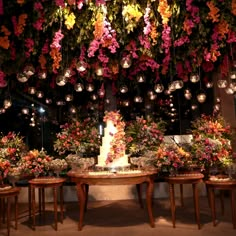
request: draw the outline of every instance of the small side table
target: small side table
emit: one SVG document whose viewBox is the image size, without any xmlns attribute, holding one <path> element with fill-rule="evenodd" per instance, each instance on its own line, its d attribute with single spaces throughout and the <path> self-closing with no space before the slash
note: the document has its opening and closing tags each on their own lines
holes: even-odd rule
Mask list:
<svg viewBox="0 0 236 236">
<path fill-rule="evenodd" d="M 7 235 L 9 236 L 10 234 L 10 230 L 11 212 L 11 207 L 10 198 L 14 197 L 15 213 L 15 228 L 17 231 L 18 217 L 18 196 L 20 192 L 20 188 L 16 187 L 10 187 L 9 189 L 5 189 L 0 191 L 0 226 L 1 228 L 2 218 L 4 221 L 5 215 L 5 206 L 7 209 L 6 208 L 7 220 Z M 7 200 L 7 205 L 5 205 L 5 200 Z"/>
<path fill-rule="evenodd" d="M 213 225 L 216 226 L 216 220 L 215 201 L 215 195 L 214 193 L 216 189 L 221 190 L 226 190 L 230 192 L 231 200 L 232 218 L 233 228 L 236 229 L 236 208 L 235 204 L 236 180 L 223 181 L 219 181 L 207 180 L 205 182 L 209 195 L 210 199 L 210 206 L 211 208 Z"/>
<path fill-rule="evenodd" d="M 38 188 L 39 192 L 43 192 L 43 196 L 45 188 L 51 188 L 53 189 L 53 193 L 54 213 L 54 218 L 55 230 L 57 230 L 57 225 L 58 219 L 57 214 L 58 190 L 59 188 L 60 192 L 60 207 L 61 219 L 61 223 L 63 223 L 63 217 L 64 219 L 63 210 L 64 212 L 63 205 L 63 201 L 64 203 L 63 196 L 63 184 L 66 180 L 66 178 L 46 177 L 38 177 L 40 178 L 36 178 L 29 180 L 30 196 L 30 202 L 32 210 L 32 216 L 30 211 L 30 213 L 29 213 L 33 220 L 32 225 L 33 230 L 35 230 L 35 222 L 36 206 L 35 193 L 35 189 Z M 44 196 L 43 197 L 42 196 L 43 203 L 42 203 L 41 202 L 41 199 L 39 199 L 39 205 L 41 209 L 41 204 L 42 204 L 42 206 L 43 211 L 45 211 L 45 207 Z"/>
<path fill-rule="evenodd" d="M 204 175 L 200 173 L 196 173 L 192 174 L 184 174 L 173 176 L 169 176 L 165 178 L 166 181 L 169 185 L 170 202 L 171 208 L 172 220 L 173 226 L 175 229 L 176 211 L 175 200 L 174 185 L 176 184 L 180 184 L 180 186 L 184 185 L 185 184 L 191 184 L 193 189 L 193 195 L 195 212 L 195 216 L 198 227 L 199 230 L 200 228 L 200 219 L 199 206 L 198 191 L 197 184 L 201 182 L 204 177 Z M 181 191 L 181 195 L 182 197 L 182 193 Z M 182 202 L 183 202 L 182 198 L 181 201 Z"/>
</svg>

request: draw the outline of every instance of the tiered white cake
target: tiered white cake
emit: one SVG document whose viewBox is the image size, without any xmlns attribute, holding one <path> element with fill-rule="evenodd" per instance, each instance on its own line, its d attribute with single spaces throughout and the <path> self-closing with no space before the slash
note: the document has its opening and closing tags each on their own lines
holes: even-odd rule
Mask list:
<svg viewBox="0 0 236 236">
<path fill-rule="evenodd" d="M 128 163 L 128 157 L 125 153 L 125 149 L 124 130 L 124 122 L 121 121 L 119 113 L 112 111 L 114 112 L 107 113 L 104 119 L 105 123 L 106 121 L 106 126 L 104 130 L 104 136 L 102 139 L 102 145 L 100 148 L 100 154 L 98 157 L 98 161 L 97 166 L 100 167 L 106 168 L 127 167 L 131 164 Z"/>
</svg>

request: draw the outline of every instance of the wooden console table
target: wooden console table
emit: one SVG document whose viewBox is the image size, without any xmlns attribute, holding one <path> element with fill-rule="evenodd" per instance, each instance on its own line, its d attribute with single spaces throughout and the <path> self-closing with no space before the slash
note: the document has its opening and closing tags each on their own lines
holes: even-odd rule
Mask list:
<svg viewBox="0 0 236 236">
<path fill-rule="evenodd" d="M 236 229 L 236 208 L 235 204 L 236 186 L 236 180 L 223 181 L 219 181 L 207 180 L 205 182 L 209 195 L 210 199 L 210 204 L 211 208 L 213 225 L 216 226 L 216 220 L 215 201 L 215 195 L 214 193 L 216 189 L 221 190 L 226 190 L 230 192 L 231 204 L 232 218 L 233 228 Z"/>
<path fill-rule="evenodd" d="M 193 192 L 194 203 L 195 213 L 196 220 L 198 225 L 198 229 L 200 229 L 200 221 L 199 204 L 198 193 L 197 184 L 201 182 L 204 177 L 204 175 L 200 173 L 195 173 L 197 174 L 188 174 L 184 175 L 169 176 L 165 178 L 166 181 L 169 185 L 170 202 L 171 206 L 171 210 L 173 227 L 175 227 L 175 222 L 176 214 L 175 216 L 176 211 L 175 200 L 174 185 L 176 184 L 180 184 L 181 186 L 184 184 L 192 184 Z M 181 194 L 181 199 L 182 197 L 182 192 Z M 182 198 L 181 201 L 182 202 L 183 202 Z"/>
<path fill-rule="evenodd" d="M 40 178 L 36 178 L 29 180 L 30 196 L 30 205 L 32 205 L 33 220 L 32 225 L 33 229 L 35 229 L 35 217 L 36 209 L 35 192 L 35 188 L 38 188 L 39 190 L 43 195 L 39 200 L 39 205 L 41 209 L 41 205 L 43 203 L 42 207 L 43 211 L 45 211 L 44 192 L 45 188 L 52 188 L 53 190 L 54 210 L 54 216 L 55 230 L 57 230 L 57 211 L 58 191 L 58 187 L 60 190 L 60 201 L 61 221 L 62 224 L 63 220 L 63 184 L 66 180 L 66 178 L 46 177 L 38 177 Z M 42 198 L 43 202 L 42 203 L 40 202 Z M 31 217 L 31 213 L 30 211 L 30 215 Z"/>
<path fill-rule="evenodd" d="M 85 209 L 88 198 L 86 188 L 92 185 L 140 185 L 144 183 L 147 183 L 146 197 L 146 201 L 149 218 L 151 227 L 155 227 L 152 209 L 152 198 L 154 186 L 154 181 L 156 173 L 155 171 L 148 172 L 146 171 L 142 171 L 135 173 L 130 172 L 125 173 L 119 172 L 115 173 L 109 172 L 104 172 L 104 174 L 101 172 L 82 173 L 74 171 L 70 171 L 66 174 L 71 178 L 71 181 L 76 183 L 77 192 L 79 200 L 79 214 L 80 216 L 78 224 L 78 230 L 82 230 Z"/>
</svg>

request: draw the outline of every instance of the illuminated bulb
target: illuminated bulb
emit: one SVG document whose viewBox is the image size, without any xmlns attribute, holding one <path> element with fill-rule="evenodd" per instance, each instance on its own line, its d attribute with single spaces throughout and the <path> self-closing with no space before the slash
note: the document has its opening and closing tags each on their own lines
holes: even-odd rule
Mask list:
<svg viewBox="0 0 236 236">
<path fill-rule="evenodd" d="M 75 91 L 78 92 L 82 92 L 84 88 L 84 85 L 81 83 L 76 83 L 74 86 Z"/>
<path fill-rule="evenodd" d="M 128 107 L 130 104 L 129 100 L 124 100 L 123 102 L 123 106 Z"/>
<path fill-rule="evenodd" d="M 98 67 L 95 72 L 97 76 L 103 76 L 103 68 L 102 67 Z"/>
<path fill-rule="evenodd" d="M 44 70 L 40 71 L 39 70 L 38 77 L 40 79 L 46 79 L 47 76 L 47 72 Z"/>
<path fill-rule="evenodd" d="M 59 106 L 61 106 L 65 105 L 65 102 L 61 100 L 60 100 L 55 103 Z"/>
<path fill-rule="evenodd" d="M 164 89 L 164 86 L 163 85 L 158 83 L 159 84 L 155 84 L 154 89 L 156 93 L 162 93 Z"/>
<path fill-rule="evenodd" d="M 178 80 L 174 81 L 174 83 L 175 89 L 181 89 L 184 85 L 184 84 L 182 80 Z"/>
<path fill-rule="evenodd" d="M 230 87 L 226 87 L 228 88 L 225 88 L 225 92 L 230 95 L 234 94 L 234 90 Z"/>
<path fill-rule="evenodd" d="M 120 92 L 123 93 L 127 93 L 128 91 L 128 87 L 126 85 L 122 85 L 120 88 Z"/>
<path fill-rule="evenodd" d="M 69 94 L 65 95 L 65 99 L 68 103 L 69 102 L 73 100 L 73 95 L 72 94 Z"/>
<path fill-rule="evenodd" d="M 6 110 L 7 109 L 12 106 L 12 101 L 9 99 L 5 99 L 3 102 L 3 106 Z"/>
<path fill-rule="evenodd" d="M 197 95 L 197 99 L 199 103 L 204 103 L 206 99 L 206 94 L 204 93 L 200 93 Z"/>
<path fill-rule="evenodd" d="M 190 81 L 193 83 L 197 83 L 200 79 L 200 78 L 199 74 L 194 73 L 190 75 Z"/>
<path fill-rule="evenodd" d="M 142 83 L 146 81 L 144 80 L 146 80 L 144 75 L 143 74 L 139 74 L 138 76 L 137 74 L 137 81 L 138 83 Z"/>
<path fill-rule="evenodd" d="M 23 71 L 24 74 L 28 77 L 32 76 L 33 74 L 34 76 L 35 71 L 34 67 L 31 65 L 26 65 Z"/>
<path fill-rule="evenodd" d="M 236 71 L 231 71 L 229 77 L 230 75 L 230 79 L 235 80 L 236 78 Z"/>
<path fill-rule="evenodd" d="M 228 84 L 227 80 L 221 79 L 220 78 L 217 82 L 217 86 L 220 88 L 226 88 Z"/>
<path fill-rule="evenodd" d="M 189 89 L 185 89 L 184 95 L 187 100 L 190 100 L 192 97 L 191 91 Z"/>
<path fill-rule="evenodd" d="M 150 100 L 155 100 L 157 97 L 157 95 L 155 94 L 151 94 L 149 97 Z"/>
<path fill-rule="evenodd" d="M 86 71 L 87 67 L 87 63 L 83 61 L 79 61 L 76 65 L 76 68 L 78 72 L 82 72 Z"/>
<path fill-rule="evenodd" d="M 76 112 L 76 108 L 73 106 L 71 106 L 69 110 L 71 112 L 69 113 L 75 114 Z"/>
<path fill-rule="evenodd" d="M 22 108 L 21 112 L 22 110 L 22 114 L 27 115 L 29 114 L 29 109 L 27 108 Z"/>
<path fill-rule="evenodd" d="M 98 96 L 96 94 L 92 94 L 91 97 L 91 99 L 95 101 L 96 99 L 97 101 Z"/>
<path fill-rule="evenodd" d="M 22 83 L 24 83 L 28 81 L 29 77 L 28 77 L 23 73 L 18 73 L 17 76 L 17 80 Z"/>
<path fill-rule="evenodd" d="M 65 68 L 64 75 L 66 78 L 70 78 L 72 76 L 72 72 L 70 68 L 67 68 L 66 70 Z"/>
<path fill-rule="evenodd" d="M 65 85 L 67 82 L 67 78 L 66 77 L 62 75 L 58 75 L 56 78 L 56 84 L 59 86 L 65 86 Z"/>
<path fill-rule="evenodd" d="M 4 114 L 6 112 L 5 108 L 0 108 L 0 114 Z"/>
<path fill-rule="evenodd" d="M 174 92 L 176 89 L 175 82 L 173 82 L 169 84 L 168 89 L 170 92 Z"/>
<path fill-rule="evenodd" d="M 99 89 L 98 91 L 98 95 L 101 99 L 102 98 L 105 96 L 105 90 L 103 89 Z"/>
<path fill-rule="evenodd" d="M 206 83 L 206 88 L 212 88 L 213 86 L 213 82 L 209 81 Z"/>
<path fill-rule="evenodd" d="M 36 91 L 36 96 L 39 98 L 43 98 L 44 94 L 42 91 L 38 91 L 37 93 Z"/>
<path fill-rule="evenodd" d="M 142 103 L 143 102 L 143 98 L 140 96 L 135 96 L 134 98 L 134 102 L 138 103 Z"/>
<path fill-rule="evenodd" d="M 191 108 L 192 110 L 196 110 L 197 109 L 197 105 L 196 104 L 192 104 Z"/>
<path fill-rule="evenodd" d="M 34 87 L 29 87 L 28 89 L 28 93 L 32 95 L 36 93 L 36 88 Z"/>
<path fill-rule="evenodd" d="M 214 106 L 214 110 L 217 111 L 221 110 L 220 109 L 220 104 L 215 104 Z"/>
<path fill-rule="evenodd" d="M 86 86 L 86 90 L 89 92 L 95 91 L 94 90 L 94 85 L 92 83 L 88 83 Z"/>
<path fill-rule="evenodd" d="M 52 103 L 52 99 L 48 98 L 45 99 L 46 104 L 51 104 Z"/>
<path fill-rule="evenodd" d="M 131 56 L 127 56 L 122 58 L 120 63 L 122 67 L 122 68 L 126 69 L 130 67 L 132 63 L 132 61 L 130 57 Z"/>
</svg>

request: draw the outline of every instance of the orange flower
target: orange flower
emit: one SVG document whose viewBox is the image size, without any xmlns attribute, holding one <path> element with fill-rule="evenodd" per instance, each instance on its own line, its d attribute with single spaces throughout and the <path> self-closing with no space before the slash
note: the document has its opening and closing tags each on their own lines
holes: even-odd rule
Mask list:
<svg viewBox="0 0 236 236">
<path fill-rule="evenodd" d="M 218 26 L 218 30 L 219 34 L 223 37 L 229 32 L 229 26 L 227 22 L 228 21 L 222 20 L 221 21 Z"/>
<path fill-rule="evenodd" d="M 8 37 L 11 33 L 4 25 L 2 26 L 1 27 L 1 32 L 5 35 L 1 37 L 0 38 L 0 47 L 5 48 L 3 49 L 8 49 L 10 45 L 10 41 L 9 41 Z"/>
<path fill-rule="evenodd" d="M 62 61 L 62 56 L 60 52 L 57 48 L 51 48 L 50 54 L 53 60 L 53 66 L 52 64 L 53 71 L 57 71 L 58 68 L 59 70 L 61 59 Z"/>
<path fill-rule="evenodd" d="M 151 24 L 151 29 L 150 36 L 153 42 L 152 41 L 152 45 L 156 45 L 157 43 L 157 38 L 158 36 L 157 29 L 154 23 Z"/>
<path fill-rule="evenodd" d="M 44 55 L 42 53 L 39 57 L 39 60 L 38 60 L 40 64 L 41 68 L 42 69 L 46 69 L 47 60 L 46 59 Z"/>
<path fill-rule="evenodd" d="M 99 39 L 97 40 L 101 39 L 102 36 L 104 31 L 104 30 L 103 14 L 102 13 L 98 13 L 96 17 L 96 22 L 94 23 L 95 29 L 93 33 L 95 37 L 95 39 Z"/>
<path fill-rule="evenodd" d="M 234 16 L 235 14 L 236 16 L 236 0 L 232 0 L 231 9 L 232 7 L 231 12 Z"/>
<path fill-rule="evenodd" d="M 17 0 L 17 3 L 20 4 L 24 4 L 25 0 Z"/>
<path fill-rule="evenodd" d="M 208 2 L 207 3 L 208 8 L 209 6 L 210 12 L 208 13 L 208 17 L 213 21 L 211 22 L 219 22 L 220 13 L 219 15 L 219 13 L 220 9 L 216 7 L 212 1 Z"/>
<path fill-rule="evenodd" d="M 164 24 L 168 24 L 169 18 L 170 18 L 172 14 L 170 9 L 170 5 L 169 7 L 167 0 L 160 0 L 159 3 L 158 7 L 158 11 L 160 14 L 162 18 L 162 23 Z"/>
</svg>

